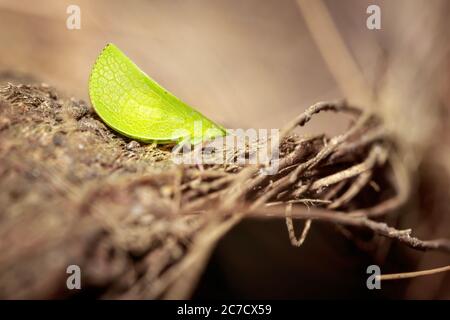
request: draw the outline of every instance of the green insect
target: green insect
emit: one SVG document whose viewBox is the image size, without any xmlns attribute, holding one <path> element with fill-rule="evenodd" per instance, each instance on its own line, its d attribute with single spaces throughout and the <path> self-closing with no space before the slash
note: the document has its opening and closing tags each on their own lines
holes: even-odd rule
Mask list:
<svg viewBox="0 0 450 320">
<path fill-rule="evenodd" d="M 89 93 L 92 104 L 96 112 L 105 123 L 113 129 L 130 138 L 144 142 L 155 142 L 161 144 L 188 139 L 193 143 L 225 135 L 225 129 L 204 116 L 166 90 L 140 70 L 128 57 L 113 44 L 108 44 L 100 54 L 92 70 L 89 81 Z"/>
</svg>

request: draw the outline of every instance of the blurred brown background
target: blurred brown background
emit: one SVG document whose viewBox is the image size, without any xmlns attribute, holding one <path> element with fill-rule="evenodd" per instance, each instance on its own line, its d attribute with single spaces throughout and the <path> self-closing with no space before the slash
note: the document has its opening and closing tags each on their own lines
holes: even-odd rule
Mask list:
<svg viewBox="0 0 450 320">
<path fill-rule="evenodd" d="M 146 72 L 174 93 L 218 121 L 230 126 L 248 127 L 256 124 L 262 128 L 278 128 L 313 102 L 342 97 L 307 30 L 295 1 L 291 0 L 265 0 L 228 1 L 212 0 L 164 1 L 62 1 L 16 1 L 0 0 L 0 69 L 13 69 L 33 74 L 42 80 L 74 96 L 87 99 L 87 79 L 94 60 L 106 43 L 114 42 Z M 340 1 L 329 1 L 329 5 L 341 29 L 350 36 L 350 45 L 355 49 L 366 71 L 372 71 L 376 53 L 362 47 L 369 42 L 383 40 L 394 4 L 377 1 L 344 0 Z M 376 3 L 383 8 L 383 28 L 379 32 L 366 29 L 366 6 Z M 81 7 L 81 30 L 66 29 L 67 8 L 71 3 Z"/>
<path fill-rule="evenodd" d="M 102 1 L 0 0 L 0 71 L 10 70 L 30 75 L 78 98 L 87 99 L 87 81 L 92 64 L 103 47 L 109 42 L 115 43 L 148 74 L 176 95 L 215 120 L 229 127 L 279 128 L 314 102 L 344 97 L 309 33 L 295 0 L 250 0 Z M 381 294 L 368 293 L 363 282 L 365 268 L 372 258 L 356 250 L 330 228 L 316 228 L 302 249 L 290 248 L 283 222 L 270 224 L 242 224 L 219 245 L 197 294 L 198 296 L 241 297 L 351 297 L 372 296 L 426 298 L 450 298 L 448 287 L 444 287 L 445 275 L 413 283 L 387 284 L 388 290 Z M 421 35 L 415 28 L 425 28 L 427 10 L 419 10 L 434 5 L 440 1 L 408 0 L 327 0 L 327 5 L 355 60 L 370 83 L 376 83 L 378 74 L 386 63 L 385 58 L 395 52 L 407 53 L 411 44 L 414 49 L 432 38 L 432 33 Z M 403 247 L 398 254 L 388 256 L 395 272 L 411 271 L 424 256 Z M 345 123 L 331 115 L 320 115 L 319 121 L 313 121 L 307 130 L 312 133 L 325 130 L 336 132 L 342 130 Z M 373 31 L 366 28 L 366 10 L 369 4 L 378 4 L 382 11 L 382 30 Z M 67 8 L 71 3 L 81 7 L 81 30 L 66 29 Z M 448 262 L 448 257 L 432 254 L 419 267 L 434 267 Z M 431 236 L 440 228 L 424 226 L 421 236 Z M 240 258 L 251 253 L 255 254 L 250 263 L 239 263 Z M 237 246 L 242 246 L 240 253 L 232 251 Z M 280 262 L 264 264 L 268 259 Z M 238 259 L 226 260 L 234 254 Z M 278 240 L 269 241 L 269 235 Z"/>
</svg>

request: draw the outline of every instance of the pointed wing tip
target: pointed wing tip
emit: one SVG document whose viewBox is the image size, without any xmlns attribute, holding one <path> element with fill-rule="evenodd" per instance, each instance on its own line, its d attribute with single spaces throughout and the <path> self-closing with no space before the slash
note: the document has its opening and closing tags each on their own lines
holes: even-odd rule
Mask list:
<svg viewBox="0 0 450 320">
<path fill-rule="evenodd" d="M 102 58 L 105 54 L 106 53 L 111 50 L 111 49 L 120 51 L 117 46 L 110 42 L 106 44 L 100 53 L 97 57 L 94 63 L 90 72 L 88 83 L 89 88 L 89 92 L 90 90 L 92 75 L 97 66 L 98 61 Z"/>
<path fill-rule="evenodd" d="M 108 49 L 109 48 L 113 48 L 117 49 L 117 46 L 110 42 L 108 42 L 103 49 L 104 50 Z"/>
</svg>

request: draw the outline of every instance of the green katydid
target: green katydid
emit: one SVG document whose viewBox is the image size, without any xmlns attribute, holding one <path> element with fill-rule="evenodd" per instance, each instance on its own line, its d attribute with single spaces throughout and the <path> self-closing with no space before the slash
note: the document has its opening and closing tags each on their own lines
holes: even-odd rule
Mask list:
<svg viewBox="0 0 450 320">
<path fill-rule="evenodd" d="M 210 120 L 166 90 L 140 70 L 130 59 L 113 44 L 108 44 L 102 51 L 93 67 L 89 81 L 89 95 L 93 106 L 96 112 L 105 123 L 113 129 L 130 138 L 144 142 L 168 143 L 188 139 L 193 143 L 212 138 L 225 135 L 226 132 L 224 128 Z"/>
</svg>

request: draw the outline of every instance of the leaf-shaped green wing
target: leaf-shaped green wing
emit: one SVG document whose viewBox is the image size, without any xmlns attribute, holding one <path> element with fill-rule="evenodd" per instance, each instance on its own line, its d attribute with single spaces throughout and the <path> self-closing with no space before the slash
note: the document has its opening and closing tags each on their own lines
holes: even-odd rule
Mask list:
<svg viewBox="0 0 450 320">
<path fill-rule="evenodd" d="M 167 143 L 189 137 L 193 141 L 197 142 L 206 139 L 224 135 L 225 130 L 180 100 L 162 87 L 143 72 L 122 52 L 114 44 L 108 44 L 99 56 L 93 68 L 89 81 L 89 94 L 93 107 L 102 120 L 113 129 L 128 137 L 145 142 Z"/>
</svg>

